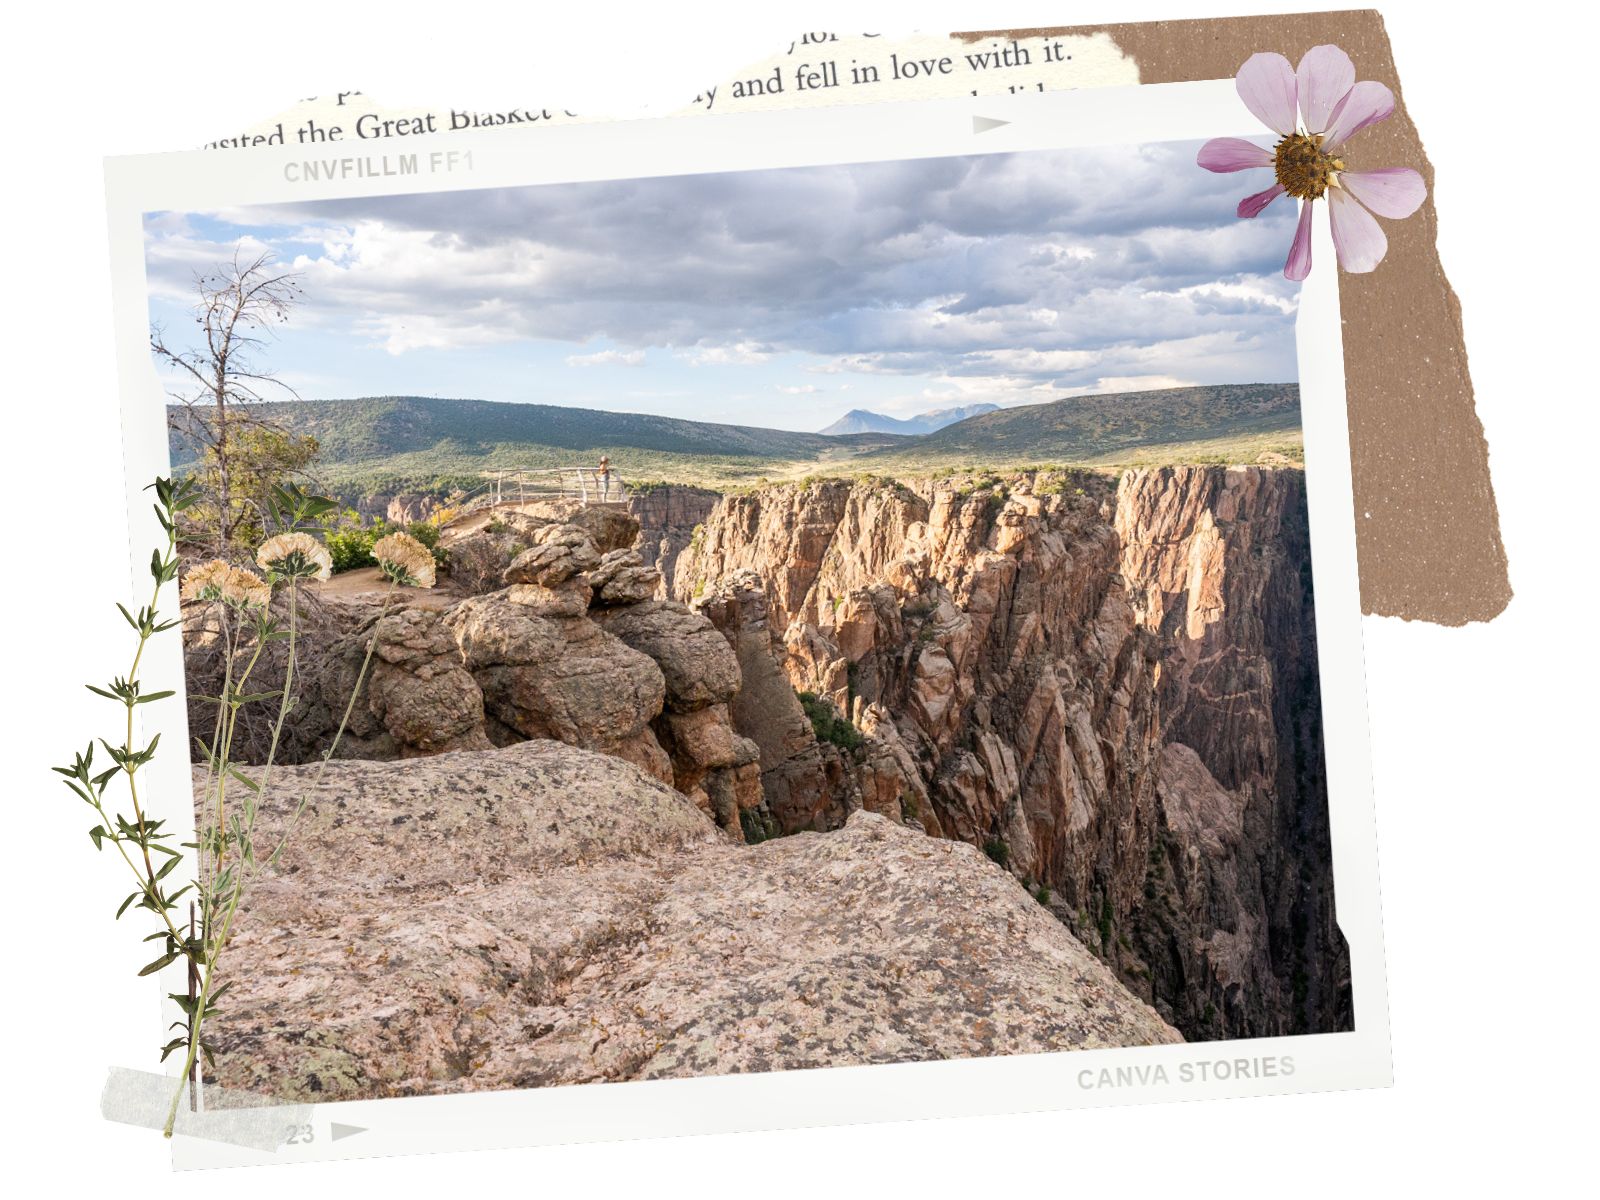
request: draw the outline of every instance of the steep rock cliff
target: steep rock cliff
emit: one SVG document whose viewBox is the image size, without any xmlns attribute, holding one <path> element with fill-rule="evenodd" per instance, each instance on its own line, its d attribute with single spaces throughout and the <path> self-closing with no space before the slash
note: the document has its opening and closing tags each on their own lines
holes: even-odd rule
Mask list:
<svg viewBox="0 0 1600 1200">
<path fill-rule="evenodd" d="M 1131 933 L 1135 953 L 1163 991 L 1188 1000 L 1183 1027 L 1259 1036 L 1351 1026 L 1348 953 L 1335 921 L 1307 509 L 1302 471 L 1178 467 L 1127 473 L 1119 486 L 1115 523 L 1122 547 L 1121 562 L 1140 626 L 1158 636 L 1162 650 L 1157 689 L 1165 748 L 1158 777 L 1162 828 L 1145 905 Z"/>
<path fill-rule="evenodd" d="M 695 530 L 710 514 L 720 497 L 720 493 L 706 489 L 678 484 L 659 484 L 631 491 L 628 500 L 628 511 L 640 523 L 636 548 L 644 563 L 659 570 L 664 581 L 671 581 L 678 555 L 690 544 Z M 665 596 L 667 589 L 663 584 L 660 595 Z"/>
<path fill-rule="evenodd" d="M 824 695 L 868 733 L 874 791 L 899 784 L 901 809 L 929 831 L 985 848 L 1192 1037 L 1337 1028 L 1349 1022 L 1348 971 L 1332 916 L 1302 477 L 1294 471 L 1182 468 L 1129 474 L 1119 485 L 1101 475 L 1056 472 L 907 482 L 835 481 L 777 487 L 724 499 L 677 561 L 672 587 L 680 599 L 719 593 L 738 572 L 754 573 L 766 598 L 766 639 L 793 688 Z M 844 809 L 864 804 L 858 767 Z"/>
</svg>

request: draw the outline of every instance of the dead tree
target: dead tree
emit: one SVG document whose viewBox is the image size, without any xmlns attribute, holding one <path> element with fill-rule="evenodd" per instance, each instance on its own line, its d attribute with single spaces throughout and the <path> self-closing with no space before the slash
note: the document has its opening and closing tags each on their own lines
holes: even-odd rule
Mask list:
<svg viewBox="0 0 1600 1200">
<path fill-rule="evenodd" d="M 217 506 L 217 554 L 229 558 L 233 535 L 239 519 L 231 484 L 230 435 L 240 429 L 238 408 L 266 399 L 264 393 L 274 388 L 293 400 L 299 395 L 256 360 L 276 327 L 285 323 L 302 293 L 295 273 L 278 269 L 271 251 L 246 257 L 238 248 L 231 262 L 196 276 L 195 342 L 187 347 L 168 339 L 162 327 L 152 325 L 150 347 L 157 360 L 170 366 L 181 382 L 168 393 L 182 407 L 172 418 L 172 428 L 210 452 L 216 468 L 215 496 L 209 497 Z"/>
</svg>

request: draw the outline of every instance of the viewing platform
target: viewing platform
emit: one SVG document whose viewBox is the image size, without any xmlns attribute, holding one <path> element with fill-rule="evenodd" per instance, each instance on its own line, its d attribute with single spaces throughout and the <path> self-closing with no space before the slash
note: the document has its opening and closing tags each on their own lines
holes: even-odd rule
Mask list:
<svg viewBox="0 0 1600 1200">
<path fill-rule="evenodd" d="M 553 499 L 575 500 L 586 507 L 599 504 L 626 505 L 630 495 L 628 485 L 615 470 L 592 466 L 533 469 L 510 468 L 486 470 L 480 473 L 486 482 L 470 495 L 487 497 L 495 507 Z"/>
</svg>

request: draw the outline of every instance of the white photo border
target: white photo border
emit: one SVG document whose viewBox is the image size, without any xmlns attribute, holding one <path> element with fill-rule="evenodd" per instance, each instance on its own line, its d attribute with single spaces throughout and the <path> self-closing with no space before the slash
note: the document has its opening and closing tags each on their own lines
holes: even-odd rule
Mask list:
<svg viewBox="0 0 1600 1200">
<path fill-rule="evenodd" d="M 315 1106 L 312 1138 L 269 1153 L 180 1135 L 173 1140 L 176 1169 L 522 1146 L 1386 1086 L 1392 1081 L 1337 275 L 1326 221 L 1317 223 L 1316 268 L 1302 288 L 1296 326 L 1337 915 L 1350 950 L 1355 1028 L 1350 1032 L 1259 1039 L 343 1102 Z M 387 140 L 371 149 L 350 142 L 107 159 L 107 197 L 132 570 L 136 593 L 148 588 L 148 553 L 163 538 L 144 488 L 170 471 L 164 394 L 149 352 L 143 214 L 338 198 L 1198 139 L 1229 134 L 1257 135 L 1229 80 L 655 120 L 476 131 Z M 154 641 L 147 653 L 147 686 L 178 691 L 179 702 L 142 709 L 146 737 L 160 731 L 169 747 L 187 743 L 181 645 L 175 638 Z M 151 762 L 152 813 L 189 841 L 194 833 L 188 762 L 174 753 Z M 1277 1074 L 1240 1073 L 1233 1063 L 1274 1059 Z M 333 1121 L 363 1131 L 334 1142 L 328 1128 Z"/>
</svg>

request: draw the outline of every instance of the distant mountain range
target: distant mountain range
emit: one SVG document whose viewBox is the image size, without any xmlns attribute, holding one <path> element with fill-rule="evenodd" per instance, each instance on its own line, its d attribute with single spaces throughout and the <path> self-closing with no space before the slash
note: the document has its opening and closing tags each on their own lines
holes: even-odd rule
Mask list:
<svg viewBox="0 0 1600 1200">
<path fill-rule="evenodd" d="M 1253 461 L 1256 456 L 1245 449 L 1299 452 L 1300 418 L 1297 384 L 1242 384 L 1201 386 L 1081 396 L 1002 409 L 961 421 L 920 438 L 903 440 L 862 452 L 862 466 L 876 467 L 876 459 L 901 469 L 935 468 L 950 463 L 986 465 L 1012 463 L 1105 464 L 1134 462 L 1158 447 L 1171 461 Z"/>
<path fill-rule="evenodd" d="M 317 482 L 347 498 L 399 491 L 442 492 L 481 483 L 484 470 L 559 468 L 595 464 L 603 453 L 623 479 L 634 483 L 665 480 L 721 488 L 816 475 L 899 472 L 905 474 L 1025 465 L 1099 465 L 1202 461 L 1251 462 L 1266 451 L 1298 461 L 1300 450 L 1298 387 L 1293 384 L 1248 384 L 1185 388 L 1080 397 L 1005 409 L 984 405 L 945 411 L 951 422 L 923 435 L 883 431 L 806 433 L 550 405 L 413 397 L 388 397 L 253 404 L 251 414 L 287 431 L 317 437 L 321 449 L 313 468 Z M 173 466 L 180 471 L 197 457 L 194 443 L 175 430 L 170 444 Z"/>
<path fill-rule="evenodd" d="M 896 418 L 863 409 L 852 410 L 819 432 L 823 436 L 875 433 L 879 434 L 924 435 L 969 418 L 996 411 L 997 405 L 985 403 L 935 410 L 910 418 Z"/>
</svg>

